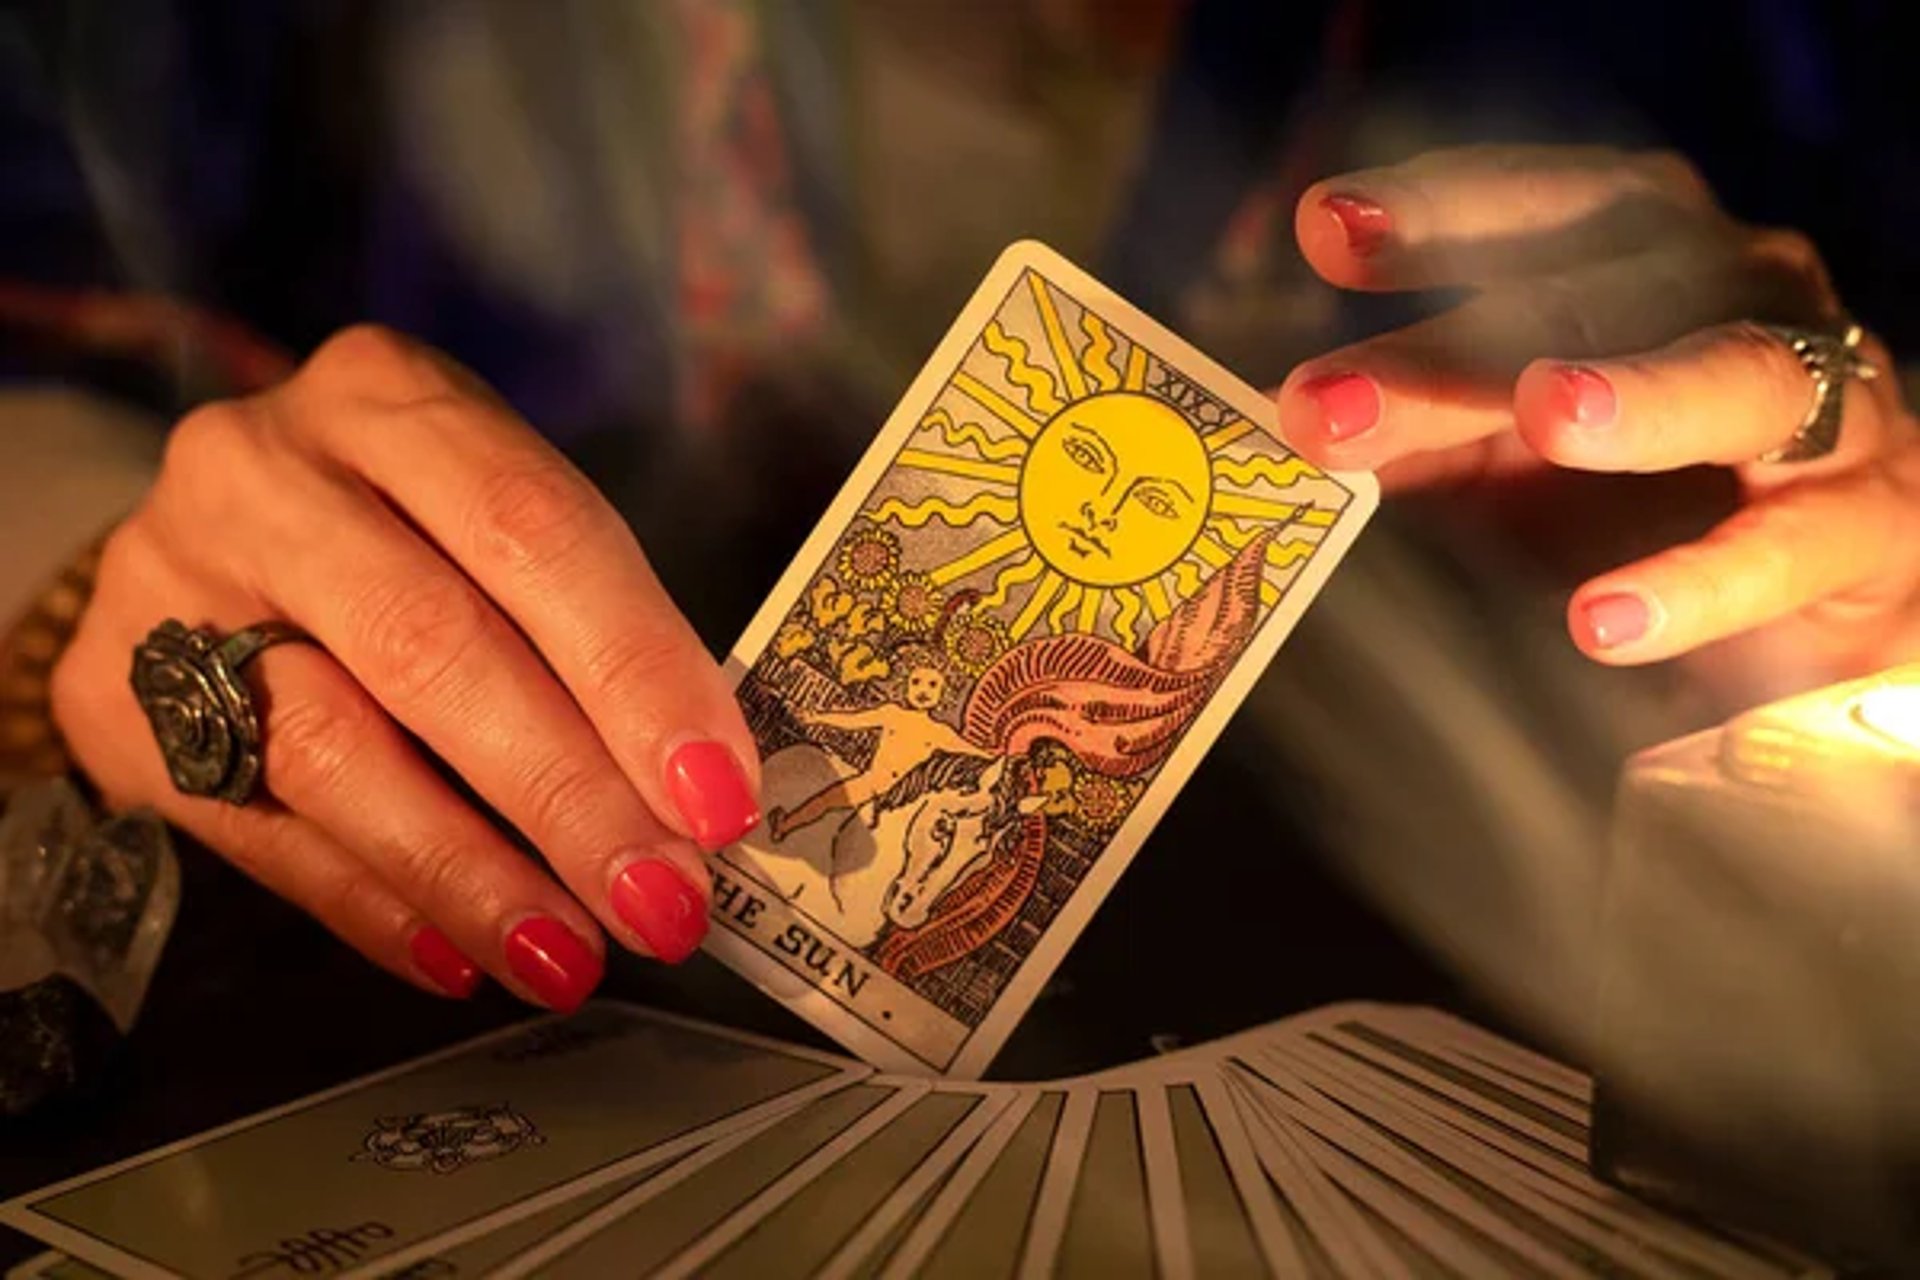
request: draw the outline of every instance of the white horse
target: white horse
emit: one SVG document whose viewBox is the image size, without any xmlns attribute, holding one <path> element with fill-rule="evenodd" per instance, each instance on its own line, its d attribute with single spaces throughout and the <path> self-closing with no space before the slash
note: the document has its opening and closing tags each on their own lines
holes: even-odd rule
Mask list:
<svg viewBox="0 0 1920 1280">
<path fill-rule="evenodd" d="M 872 945 L 888 922 L 905 929 L 925 924 L 935 903 L 987 856 L 1006 823 L 1039 808 L 1040 797 L 1014 799 L 1000 794 L 1006 782 L 1007 758 L 938 756 L 908 772 L 896 786 L 857 812 L 837 811 L 773 844 L 764 825 L 737 849 L 781 895 L 855 949 Z M 854 772 L 830 753 L 807 743 L 774 752 L 764 763 L 762 793 L 769 801 L 793 804 L 849 776 Z"/>
</svg>

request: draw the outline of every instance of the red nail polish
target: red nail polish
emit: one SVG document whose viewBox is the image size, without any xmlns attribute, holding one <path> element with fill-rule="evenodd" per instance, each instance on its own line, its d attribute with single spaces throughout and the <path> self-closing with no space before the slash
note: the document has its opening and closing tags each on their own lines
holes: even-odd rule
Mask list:
<svg viewBox="0 0 1920 1280">
<path fill-rule="evenodd" d="M 716 741 L 697 741 L 678 748 L 666 763 L 667 790 L 697 843 L 709 853 L 731 844 L 759 824 L 761 815 L 742 768 L 729 749 Z"/>
<path fill-rule="evenodd" d="M 1604 375 L 1585 367 L 1569 365 L 1555 369 L 1550 403 L 1553 412 L 1561 421 L 1584 427 L 1602 427 L 1612 424 L 1617 414 L 1617 402 L 1614 390 Z"/>
<path fill-rule="evenodd" d="M 409 949 L 414 963 L 425 976 L 449 995 L 462 999 L 470 997 L 477 988 L 481 979 L 481 971 L 475 963 L 456 948 L 446 935 L 434 926 L 424 925 L 415 932 L 409 942 Z"/>
<path fill-rule="evenodd" d="M 1581 607 L 1586 626 L 1595 646 L 1601 649 L 1611 649 L 1637 641 L 1645 635 L 1649 628 L 1651 616 L 1647 602 L 1639 595 L 1631 593 L 1615 593 L 1596 597 L 1585 602 Z"/>
<path fill-rule="evenodd" d="M 614 881 L 609 896 L 618 916 L 645 941 L 650 951 L 661 961 L 678 965 L 698 949 L 708 929 L 707 900 L 677 867 L 664 859 L 648 858 L 631 863 Z"/>
<path fill-rule="evenodd" d="M 584 1003 L 602 977 L 602 962 L 581 939 L 555 918 L 537 915 L 519 924 L 506 938 L 504 949 L 509 966 L 543 1004 L 559 1012 L 570 1013 Z"/>
<path fill-rule="evenodd" d="M 1381 411 L 1381 395 L 1378 387 L 1371 378 L 1359 373 L 1336 373 L 1313 378 L 1299 388 L 1318 406 L 1327 438 L 1334 442 L 1349 440 L 1370 430 L 1378 423 Z"/>
<path fill-rule="evenodd" d="M 1392 216 L 1377 203 L 1357 196 L 1335 194 L 1324 197 L 1319 203 L 1341 226 L 1351 252 L 1360 257 L 1370 256 L 1385 244 L 1393 229 Z"/>
</svg>

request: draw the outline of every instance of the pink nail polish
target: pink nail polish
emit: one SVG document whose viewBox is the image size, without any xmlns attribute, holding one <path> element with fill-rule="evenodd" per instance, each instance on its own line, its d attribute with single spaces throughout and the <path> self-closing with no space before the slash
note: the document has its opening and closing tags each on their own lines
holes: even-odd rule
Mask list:
<svg viewBox="0 0 1920 1280">
<path fill-rule="evenodd" d="M 1647 633 L 1651 620 L 1651 612 L 1645 599 L 1634 593 L 1623 592 L 1598 596 L 1585 602 L 1580 608 L 1588 631 L 1596 648 L 1608 650 L 1636 642 Z"/>
<path fill-rule="evenodd" d="M 1301 385 L 1300 390 L 1314 402 L 1319 409 L 1326 436 L 1333 442 L 1346 441 L 1373 429 L 1377 425 L 1381 411 L 1381 392 L 1372 379 L 1362 374 L 1348 372 L 1325 375 L 1314 378 Z"/>
<path fill-rule="evenodd" d="M 655 957 L 668 964 L 680 964 L 698 949 L 708 930 L 707 900 L 676 866 L 662 858 L 645 858 L 631 864 L 615 878 L 609 895 L 618 916 L 643 939 Z"/>
<path fill-rule="evenodd" d="M 1580 366 L 1568 365 L 1555 370 L 1550 402 L 1554 413 L 1561 421 L 1584 427 L 1602 427 L 1612 424 L 1617 414 L 1617 399 L 1609 380 L 1594 370 Z"/>
<path fill-rule="evenodd" d="M 1363 197 L 1336 194 L 1324 197 L 1319 204 L 1340 224 L 1350 251 L 1361 257 L 1370 256 L 1383 246 L 1392 232 L 1393 222 L 1390 214 L 1380 205 Z"/>
<path fill-rule="evenodd" d="M 449 995 L 461 999 L 469 998 L 477 988 L 481 979 L 481 971 L 475 963 L 456 948 L 446 935 L 434 926 L 424 925 L 415 932 L 409 942 L 410 955 L 420 972 Z"/>
<path fill-rule="evenodd" d="M 714 741 L 696 741 L 677 748 L 666 764 L 667 789 L 696 842 L 708 853 L 726 847 L 759 824 L 761 813 L 743 770 L 728 747 Z"/>
<path fill-rule="evenodd" d="M 519 924 L 506 938 L 504 949 L 509 966 L 543 1004 L 559 1012 L 570 1013 L 583 1004 L 602 978 L 602 961 L 582 940 L 558 920 L 547 916 L 535 916 Z"/>
</svg>

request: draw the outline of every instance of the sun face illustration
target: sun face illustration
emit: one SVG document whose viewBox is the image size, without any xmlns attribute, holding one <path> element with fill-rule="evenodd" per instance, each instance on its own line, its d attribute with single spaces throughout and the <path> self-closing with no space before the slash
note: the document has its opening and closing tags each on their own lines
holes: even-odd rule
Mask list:
<svg viewBox="0 0 1920 1280">
<path fill-rule="evenodd" d="M 1062 410 L 1039 433 L 1025 456 L 1017 500 L 1023 526 L 1037 553 L 1068 581 L 1093 588 L 1136 585 L 1169 570 L 1186 552 L 1201 531 L 1211 500 L 1212 481 L 1207 456 L 1198 436 L 1178 413 L 1164 402 L 1133 391 L 1095 394 Z"/>
<path fill-rule="evenodd" d="M 936 398 L 865 512 L 876 525 L 902 530 L 903 563 L 932 590 L 949 593 L 967 586 L 981 593 L 977 608 L 998 615 L 1013 642 L 1037 632 L 1097 632 L 1132 646 L 1150 623 L 1166 617 L 1263 530 L 1273 530 L 1261 595 L 1267 608 L 1277 602 L 1351 494 L 1123 333 L 1031 271 L 1008 296 Z"/>
</svg>

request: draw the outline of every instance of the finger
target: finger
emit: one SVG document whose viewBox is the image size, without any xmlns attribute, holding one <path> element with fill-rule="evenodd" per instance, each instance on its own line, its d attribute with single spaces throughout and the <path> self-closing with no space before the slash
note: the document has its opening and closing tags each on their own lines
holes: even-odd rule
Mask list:
<svg viewBox="0 0 1920 1280">
<path fill-rule="evenodd" d="M 1880 465 L 1790 486 L 1766 494 L 1699 541 L 1658 554 L 1585 583 L 1569 603 L 1569 627 L 1577 644 L 1593 658 L 1618 665 L 1660 660 L 1815 606 L 1846 601 L 1860 607 L 1901 597 L 1920 576 L 1920 477 Z"/>
<path fill-rule="evenodd" d="M 272 796 L 357 853 L 454 942 L 522 997 L 565 1013 L 579 1007 L 597 986 L 604 968 L 598 927 L 580 905 L 511 845 L 427 765 L 381 708 L 329 656 L 310 646 L 282 645 L 260 656 L 248 676 L 266 694 L 262 731 L 264 780 Z"/>
<path fill-rule="evenodd" d="M 1655 251 L 1554 276 L 1491 288 L 1444 314 L 1305 362 L 1290 373 L 1278 396 L 1281 433 L 1301 453 L 1325 468 L 1375 470 L 1422 450 L 1454 448 L 1508 430 L 1513 424 L 1513 399 L 1518 376 L 1542 352 L 1552 352 L 1563 361 L 1589 363 L 1651 349 L 1736 315 L 1766 318 L 1803 313 L 1815 284 L 1802 268 L 1735 252 L 1715 254 Z"/>
<path fill-rule="evenodd" d="M 1684 161 L 1667 153 L 1627 153 L 1608 148 L 1491 146 L 1432 152 L 1400 165 L 1364 170 L 1314 183 L 1296 204 L 1295 232 L 1304 255 L 1320 276 L 1343 288 L 1389 290 L 1482 283 L 1560 270 L 1711 225 L 1716 213 L 1707 187 Z"/>
<path fill-rule="evenodd" d="M 115 644 L 102 648 L 102 635 L 96 627 L 77 636 L 57 673 L 54 698 L 72 752 L 116 809 L 145 805 L 223 856 L 264 887 L 313 916 L 350 947 L 382 967 L 426 991 L 458 998 L 470 996 L 480 983 L 481 971 L 456 945 L 365 863 L 314 825 L 276 806 L 237 807 L 183 796 L 174 790 L 146 725 L 125 686 L 124 673 L 128 649 Z"/>
<path fill-rule="evenodd" d="M 547 443 L 503 407 L 438 374 L 405 340 L 376 331 L 345 335 L 315 359 L 323 374 L 341 365 L 405 366 L 382 374 L 388 396 L 412 374 L 413 397 L 396 415 L 324 414 L 324 447 L 395 503 L 514 620 L 578 702 L 628 777 L 663 821 L 710 851 L 730 844 L 758 823 L 758 759 L 751 736 L 721 670 L 662 587 L 628 526 L 587 480 Z M 440 397 L 423 403 L 438 381 Z M 365 378 L 351 369 L 342 379 Z"/>
<path fill-rule="evenodd" d="M 1614 360 L 1578 363 L 1538 360 L 1521 375 L 1515 390 L 1515 418 L 1520 435 L 1543 457 L 1561 466 L 1598 471 L 1635 472 L 1664 471 L 1697 464 L 1743 465 L 1791 440 L 1815 404 L 1815 384 L 1801 361 L 1780 336 L 1751 322 L 1715 326 L 1648 353 Z M 1886 432 L 1879 404 L 1864 384 L 1850 378 L 1843 386 L 1843 424 L 1839 449 L 1819 464 L 1826 471 L 1844 470 L 1877 452 Z"/>
<path fill-rule="evenodd" d="M 256 536 L 219 552 L 259 595 L 262 614 L 293 620 L 311 633 L 385 714 L 407 728 L 544 854 L 574 898 L 628 945 L 672 962 L 686 958 L 704 937 L 711 878 L 691 845 L 662 825 L 617 767 L 579 710 L 518 633 L 471 584 L 359 482 L 254 446 L 221 445 L 224 435 L 250 427 L 204 411 L 176 429 L 174 452 L 206 450 L 225 460 L 232 482 L 268 498 L 230 513 Z M 536 895 L 525 861 L 495 856 L 470 859 L 468 875 L 492 886 L 482 901 L 495 911 L 496 943 L 481 954 L 504 957 L 523 985 L 550 1004 L 578 1003 L 599 979 L 598 932 L 551 887 Z M 450 811 L 423 788 L 412 795 L 419 805 L 390 819 L 416 825 L 375 845 L 412 868 L 424 891 L 448 875 L 459 843 L 427 822 Z M 367 789 L 338 797 L 338 804 L 386 804 L 393 792 L 375 770 L 362 775 Z M 165 525 L 193 524 L 205 514 L 178 497 L 155 515 Z M 457 878 L 433 895 L 443 904 L 472 889 Z M 360 727 L 377 733 L 380 718 L 361 713 Z"/>
</svg>

